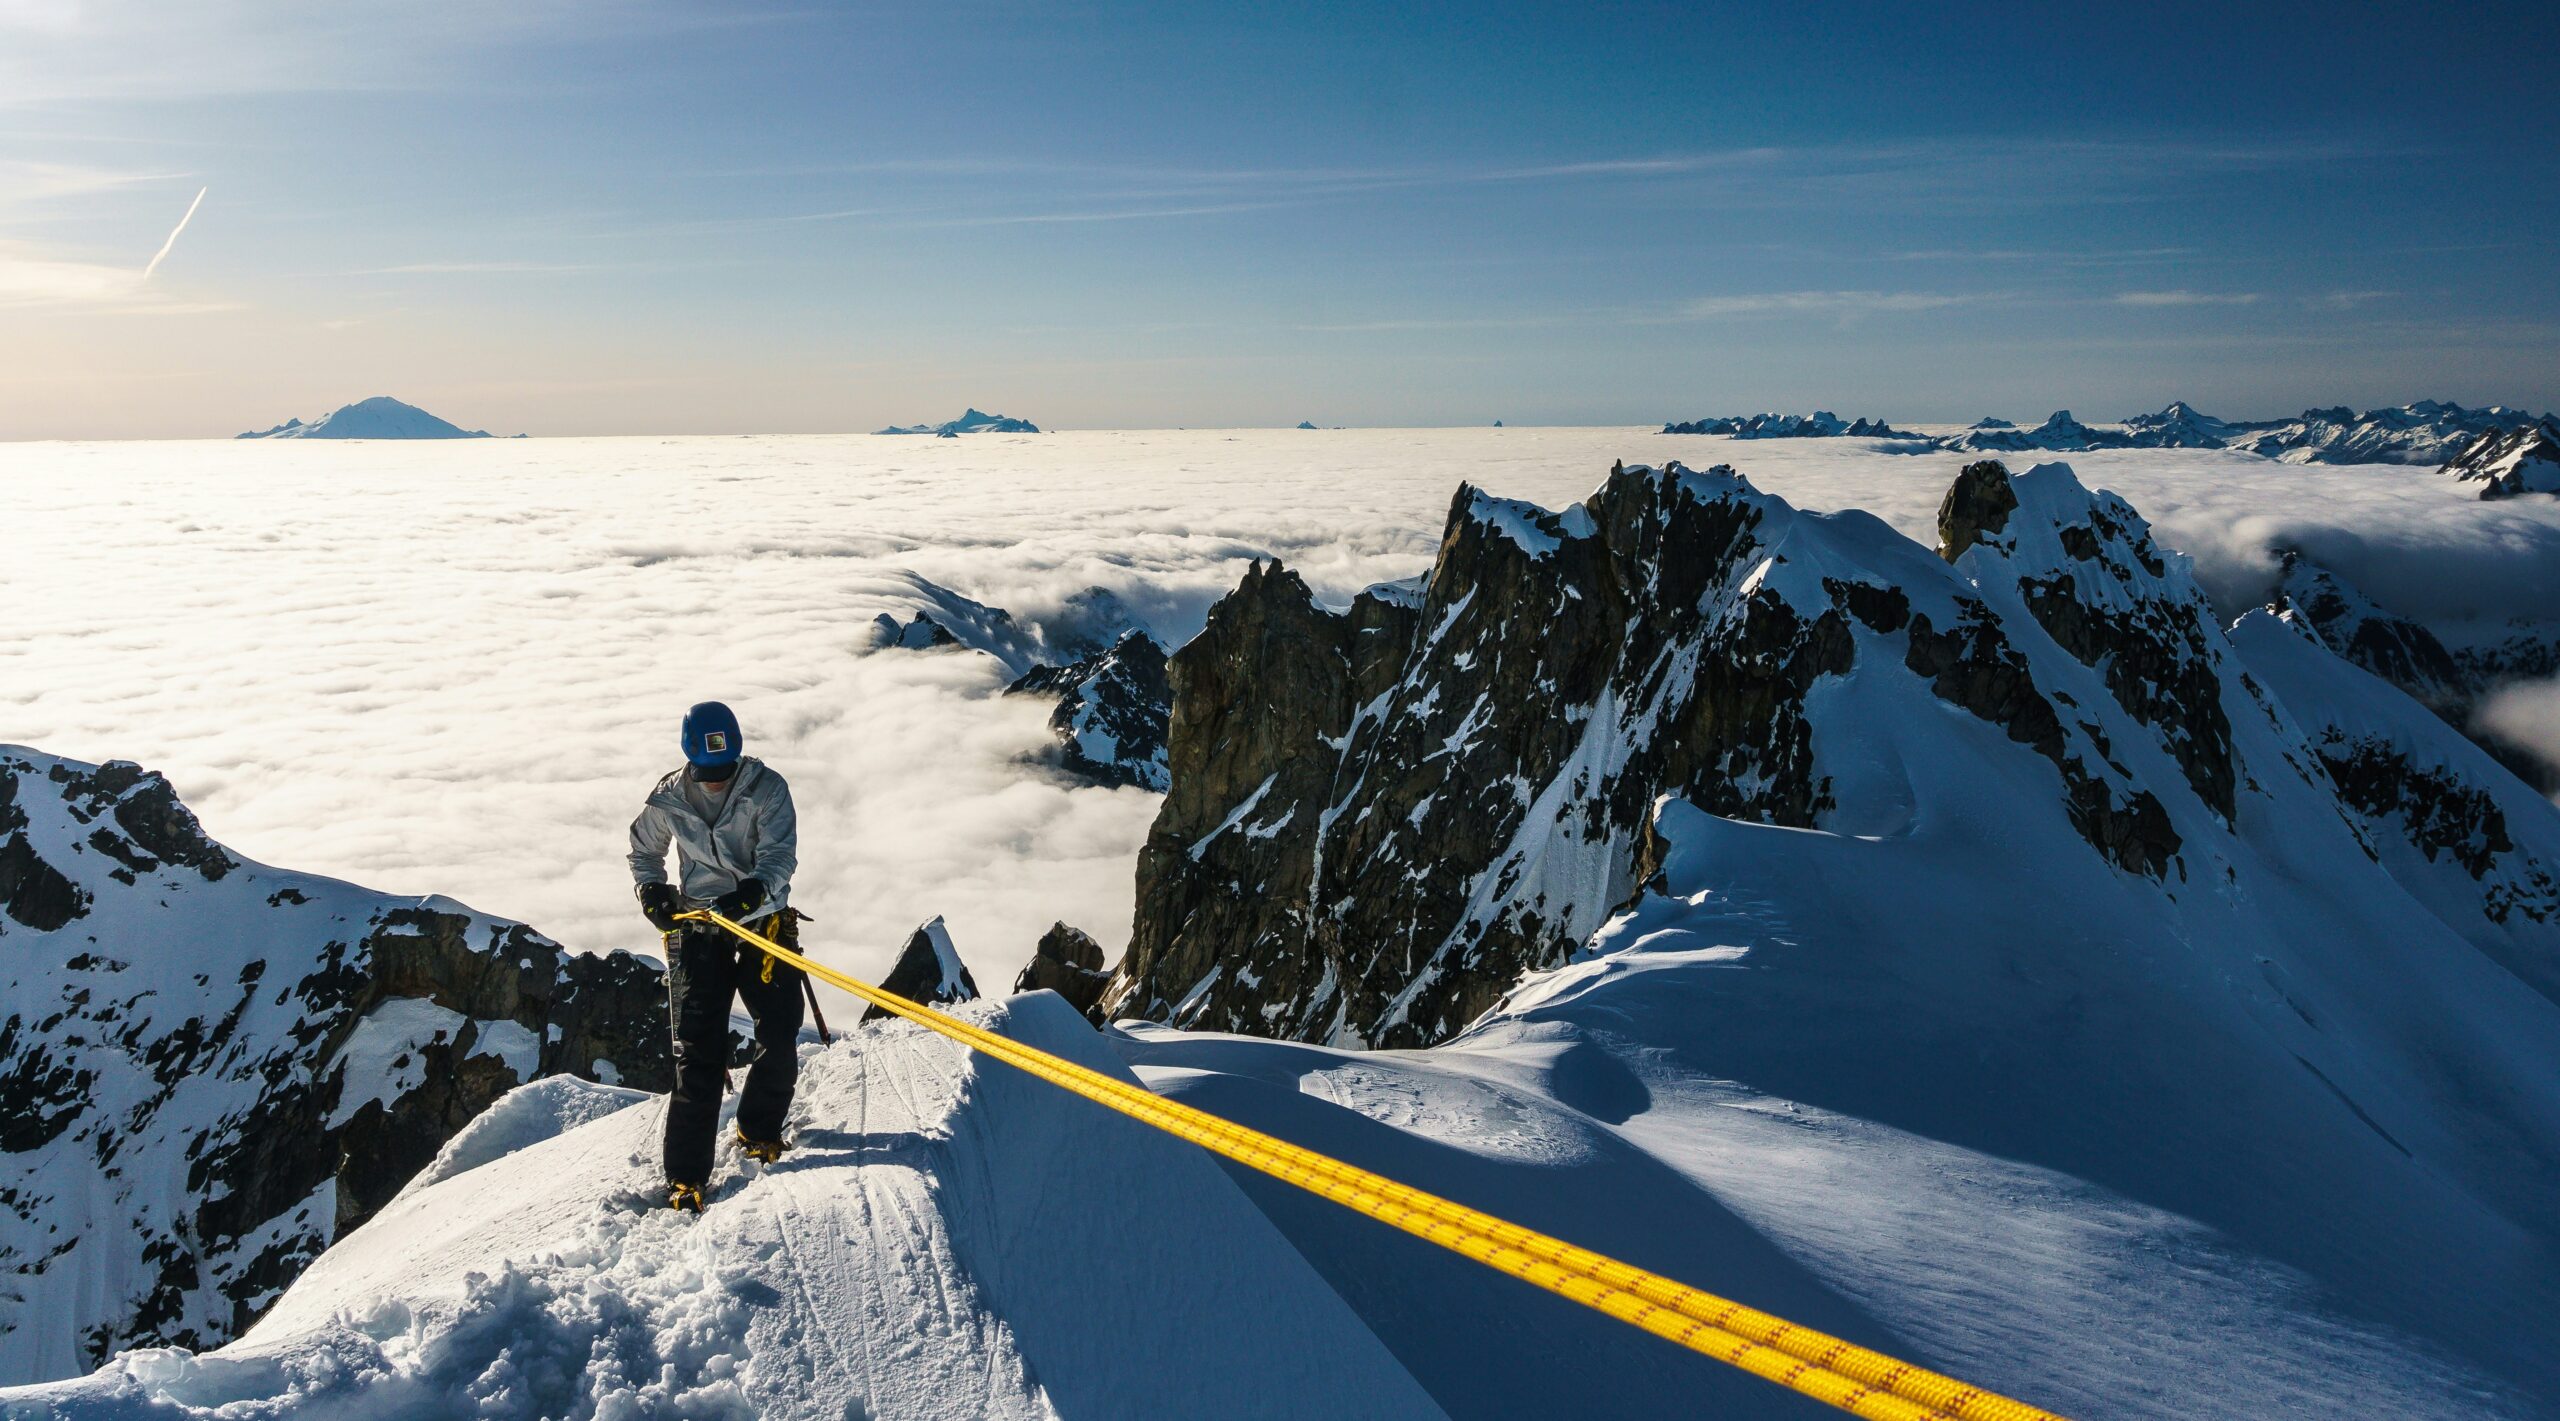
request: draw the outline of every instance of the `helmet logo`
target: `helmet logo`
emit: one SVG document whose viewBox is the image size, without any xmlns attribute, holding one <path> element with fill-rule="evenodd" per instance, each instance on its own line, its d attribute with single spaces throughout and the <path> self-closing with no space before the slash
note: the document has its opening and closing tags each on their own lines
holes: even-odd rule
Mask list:
<svg viewBox="0 0 2560 1421">
<path fill-rule="evenodd" d="M 729 737 L 725 731 L 709 731 L 704 735 L 704 748 L 707 753 L 718 754 L 727 752 L 729 748 Z"/>
</svg>

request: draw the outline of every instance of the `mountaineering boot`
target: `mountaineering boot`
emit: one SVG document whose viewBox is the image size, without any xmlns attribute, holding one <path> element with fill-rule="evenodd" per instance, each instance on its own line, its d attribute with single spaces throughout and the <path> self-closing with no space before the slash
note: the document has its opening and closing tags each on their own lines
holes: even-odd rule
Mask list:
<svg viewBox="0 0 2560 1421">
<path fill-rule="evenodd" d="M 759 1140 L 748 1135 L 743 1129 L 738 1129 L 736 1137 L 743 1156 L 761 1163 L 769 1165 L 777 1162 L 790 1147 L 784 1140 Z"/>
<path fill-rule="evenodd" d="M 671 1181 L 668 1190 L 668 1204 L 670 1208 L 687 1211 L 699 1216 L 704 1211 L 705 1203 L 702 1191 L 698 1185 Z"/>
</svg>

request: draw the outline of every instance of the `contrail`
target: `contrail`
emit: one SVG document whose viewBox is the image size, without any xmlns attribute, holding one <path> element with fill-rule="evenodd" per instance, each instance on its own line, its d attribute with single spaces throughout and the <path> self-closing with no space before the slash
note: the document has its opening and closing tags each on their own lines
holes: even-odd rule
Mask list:
<svg viewBox="0 0 2560 1421">
<path fill-rule="evenodd" d="M 175 242 L 195 213 L 209 188 L 200 188 L 199 192 L 162 246 L 147 265 L 142 275 L 144 282 L 149 281 L 161 263 L 169 254 Z"/>
</svg>

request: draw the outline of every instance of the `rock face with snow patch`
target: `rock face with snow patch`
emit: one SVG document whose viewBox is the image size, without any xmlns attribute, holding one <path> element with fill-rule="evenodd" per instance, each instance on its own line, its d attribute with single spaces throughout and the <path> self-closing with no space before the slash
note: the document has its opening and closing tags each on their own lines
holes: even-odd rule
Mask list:
<svg viewBox="0 0 2560 1421">
<path fill-rule="evenodd" d="M 2297 550 L 2281 553 L 2281 578 L 2269 608 L 2343 658 L 2396 687 L 2466 735 L 2520 778 L 2548 793 L 2560 792 L 2560 777 L 2537 753 L 2502 740 L 2479 722 L 2477 711 L 2487 698 L 2505 685 L 2560 675 L 2560 624 L 2523 617 L 2494 625 L 2463 627 L 2471 636 L 2450 645 L 2425 624 L 2395 614 Z"/>
<path fill-rule="evenodd" d="M 1104 1010 L 1191 1026 L 1350 1044 L 1409 1046 L 1447 1040 L 1529 971 L 1564 961 L 1660 864 L 1652 810 L 1673 795 L 1724 821 L 1865 835 L 1906 833 L 1912 809 L 1902 767 L 1872 759 L 1860 728 L 1876 702 L 1914 698 L 1950 720 L 1961 755 L 2117 873 L 2167 897 L 2222 889 L 2229 841 L 2257 777 L 2307 775 L 2340 815 L 2416 813 L 2379 807 L 2380 788 L 2344 793 L 2298 735 L 2275 766 L 2245 764 L 2234 726 L 2282 715 L 2240 660 L 2182 558 L 2158 547 L 2132 508 L 2050 464 L 2017 476 L 1990 461 L 1966 467 L 1948 494 L 1936 556 L 1863 514 L 1806 515 L 1726 470 L 1618 469 L 1588 502 L 1558 514 L 1462 488 L 1435 565 L 1417 597 L 1370 592 L 1336 614 L 1279 565 L 1257 565 L 1172 662 L 1171 790 L 1140 858 L 1138 915 Z M 2517 870 L 2514 902 L 2532 898 L 2532 870 Z"/>
<path fill-rule="evenodd" d="M 1058 702 L 1049 722 L 1059 742 L 1059 765 L 1069 773 L 1093 783 L 1163 791 L 1169 783 L 1165 745 L 1171 700 L 1164 647 L 1144 631 L 1128 630 L 1108 648 L 1061 666 L 1040 666 L 1007 685 L 1007 693 L 1050 696 Z"/>
<path fill-rule="evenodd" d="M 321 1249 L 382 1207 L 487 1102 L 536 1075 L 568 1072 L 662 1090 L 669 1074 L 659 968 L 639 958 L 574 955 L 534 931 L 441 901 L 398 898 L 242 861 L 209 838 L 162 777 L 121 761 L 95 767 L 9 747 L 0 751 L 0 1088 L 0 1317 L 0 1380 L 28 1380 L 86 1369 L 119 1347 L 216 1344 L 242 1331 Z"/>
<path fill-rule="evenodd" d="M 938 916 L 914 931 L 888 975 L 878 984 L 887 992 L 929 1005 L 944 1005 L 977 1000 L 980 992 L 951 939 L 943 920 Z M 861 1019 L 868 1022 L 893 1015 L 877 1005 L 867 1007 Z"/>
</svg>

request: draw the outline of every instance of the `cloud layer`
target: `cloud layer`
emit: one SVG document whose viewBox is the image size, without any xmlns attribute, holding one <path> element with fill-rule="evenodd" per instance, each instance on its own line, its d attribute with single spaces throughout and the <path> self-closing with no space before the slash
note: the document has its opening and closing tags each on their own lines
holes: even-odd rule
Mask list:
<svg viewBox="0 0 2560 1421">
<path fill-rule="evenodd" d="M 1815 508 L 1866 506 L 1924 540 L 1959 456 L 1884 456 L 1850 441 L 1732 442 L 1627 429 L 1085 433 L 941 440 L 850 437 L 477 441 L 459 444 L 193 443 L 0 446 L 14 513 L 0 528 L 0 739 L 85 758 L 132 757 L 168 771 L 217 836 L 253 857 L 522 917 L 584 949 L 652 946 L 629 898 L 622 833 L 651 781 L 677 763 L 676 722 L 690 702 L 718 696 L 740 710 L 750 744 L 794 783 L 805 825 L 799 899 L 818 918 L 811 944 L 847 969 L 879 973 L 914 924 L 942 913 L 986 985 L 1005 985 L 1050 920 L 1076 922 L 1116 950 L 1128 932 L 1135 854 L 1155 811 L 1152 795 L 1062 784 L 1030 761 L 1048 743 L 1044 706 L 1000 697 L 1001 669 L 974 653 L 867 652 L 871 619 L 919 606 L 918 576 L 1036 621 L 1088 586 L 1110 587 L 1171 638 L 1187 637 L 1252 556 L 1281 555 L 1329 599 L 1427 567 L 1458 481 L 1559 506 L 1589 493 L 1613 461 L 1733 462 L 1762 486 Z M 2130 451 L 2072 458 L 2086 480 L 2129 496 L 2231 606 L 2262 596 L 2276 545 L 2305 545 L 2388 603 L 2426 616 L 2501 616 L 2560 604 L 2560 503 L 2481 504 L 2425 469 L 2296 468 L 2213 452 Z"/>
</svg>

